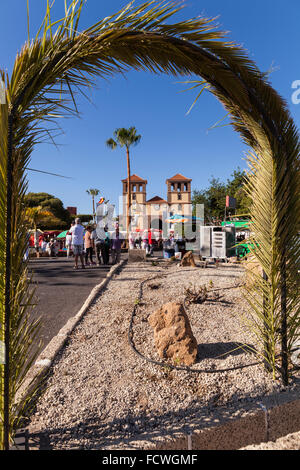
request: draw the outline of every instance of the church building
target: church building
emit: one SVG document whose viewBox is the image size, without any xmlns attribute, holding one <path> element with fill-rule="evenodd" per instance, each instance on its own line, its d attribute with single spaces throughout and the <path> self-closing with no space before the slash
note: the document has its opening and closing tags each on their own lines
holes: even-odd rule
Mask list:
<svg viewBox="0 0 300 470">
<path fill-rule="evenodd" d="M 192 180 L 178 173 L 172 177 L 166 180 L 166 199 L 156 196 L 147 201 L 147 180 L 143 179 L 135 174 L 131 175 L 131 230 L 145 230 L 150 228 L 155 229 L 162 229 L 163 223 L 171 217 L 177 215 L 192 216 L 191 189 L 191 184 Z M 127 179 L 122 180 L 123 190 L 123 229 L 126 230 L 126 223 L 128 184 Z"/>
</svg>

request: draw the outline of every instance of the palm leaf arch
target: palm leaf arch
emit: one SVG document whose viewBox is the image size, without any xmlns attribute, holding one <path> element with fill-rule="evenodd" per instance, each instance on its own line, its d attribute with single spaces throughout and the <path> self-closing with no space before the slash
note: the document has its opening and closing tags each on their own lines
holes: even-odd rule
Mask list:
<svg viewBox="0 0 300 470">
<path fill-rule="evenodd" d="M 26 270 L 21 264 L 22 252 L 19 241 L 24 238 L 22 201 L 27 185 L 25 172 L 34 146 L 50 133 L 46 126 L 62 114 L 77 114 L 75 92 L 93 85 L 96 77 L 105 78 L 131 69 L 170 74 L 175 76 L 196 75 L 224 106 L 229 114 L 233 126 L 253 152 L 248 158 L 252 176 L 248 183 L 248 190 L 253 200 L 252 216 L 259 247 L 255 254 L 268 279 L 260 282 L 261 290 L 267 294 L 268 302 L 280 297 L 283 310 L 291 306 L 296 313 L 292 318 L 293 329 L 297 323 L 300 298 L 287 295 L 296 283 L 296 273 L 299 268 L 299 248 L 295 247 L 295 240 L 300 229 L 299 164 L 300 145 L 298 132 L 286 104 L 242 48 L 225 40 L 225 34 L 217 29 L 212 19 L 198 18 L 171 24 L 165 23 L 182 8 L 173 3 L 157 3 L 151 1 L 137 7 L 130 4 L 120 12 L 97 23 L 84 31 L 77 29 L 84 0 L 71 0 L 64 17 L 60 22 L 51 22 L 49 3 L 47 0 L 47 12 L 42 26 L 36 37 L 26 43 L 16 58 L 11 78 L 1 71 L 1 79 L 6 83 L 6 104 L 0 106 L 0 159 L 1 165 L 0 180 L 0 262 L 4 275 L 1 284 L 1 316 L 3 324 L 7 323 L 9 301 L 13 297 L 19 281 L 23 286 Z M 267 193 L 264 200 L 259 196 L 262 192 Z M 0 337 L 5 340 L 5 330 Z"/>
</svg>

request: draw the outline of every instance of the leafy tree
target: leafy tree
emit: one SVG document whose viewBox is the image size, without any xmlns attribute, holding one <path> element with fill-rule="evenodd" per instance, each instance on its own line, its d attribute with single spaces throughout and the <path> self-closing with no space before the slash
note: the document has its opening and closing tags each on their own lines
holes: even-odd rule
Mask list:
<svg viewBox="0 0 300 470">
<path fill-rule="evenodd" d="M 130 224 L 130 217 L 131 195 L 131 191 L 130 168 L 130 157 L 129 150 L 131 146 L 136 145 L 140 142 L 141 136 L 137 134 L 137 131 L 135 127 L 130 127 L 129 129 L 123 128 L 119 128 L 114 131 L 114 138 L 111 138 L 106 141 L 107 146 L 113 150 L 119 146 L 126 148 L 127 164 L 127 224 L 126 222 L 127 230 L 127 236 Z"/>
<path fill-rule="evenodd" d="M 226 196 L 226 185 L 216 178 L 212 178 L 210 181 L 210 185 L 207 191 L 207 196 L 209 204 L 208 208 L 208 212 L 211 219 L 215 220 L 224 218 L 224 212 Z"/>
<path fill-rule="evenodd" d="M 36 232 L 37 228 L 41 228 L 41 225 L 43 225 L 47 219 L 52 217 L 53 219 L 53 215 L 50 211 L 44 210 L 42 206 L 38 206 L 36 207 L 28 207 L 26 210 L 26 217 L 31 228 Z"/>
<path fill-rule="evenodd" d="M 25 197 L 25 204 L 27 208 L 41 207 L 43 210 L 48 211 L 52 214 L 52 217 L 48 217 L 45 223 L 41 223 L 40 228 L 43 229 L 47 228 L 52 229 L 59 229 L 67 227 L 71 221 L 71 216 L 69 212 L 65 209 L 61 200 L 50 194 L 41 192 L 42 193 L 34 193 L 30 192 Z"/>
<path fill-rule="evenodd" d="M 224 219 L 225 213 L 226 194 L 236 198 L 236 214 L 249 214 L 250 208 L 250 199 L 244 188 L 245 182 L 245 172 L 239 169 L 233 171 L 230 179 L 228 179 L 226 183 L 217 178 L 211 178 L 209 182 L 210 184 L 207 189 L 198 190 L 194 190 L 192 199 L 194 214 L 196 204 L 204 204 L 204 214 L 206 223 L 215 224 L 219 224 Z"/>
<path fill-rule="evenodd" d="M 245 187 L 246 179 L 246 172 L 239 168 L 231 174 L 232 179 L 227 180 L 227 194 L 231 196 L 236 198 L 236 214 L 249 214 L 250 212 L 251 199 L 247 194 Z"/>
</svg>

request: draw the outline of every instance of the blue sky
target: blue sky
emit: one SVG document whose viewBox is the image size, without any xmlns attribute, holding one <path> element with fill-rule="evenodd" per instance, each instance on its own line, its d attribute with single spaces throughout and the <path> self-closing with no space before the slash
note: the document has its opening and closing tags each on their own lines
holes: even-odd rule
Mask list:
<svg viewBox="0 0 300 470">
<path fill-rule="evenodd" d="M 190 114 L 186 114 L 196 95 L 194 91 L 181 92 L 188 86 L 177 82 L 186 79 L 133 71 L 124 76 L 116 76 L 108 81 L 97 81 L 97 89 L 91 93 L 93 104 L 82 98 L 78 100 L 81 117 L 59 121 L 65 133 L 57 138 L 58 148 L 49 144 L 38 145 L 33 153 L 30 167 L 73 177 L 69 180 L 28 172 L 29 190 L 36 192 L 48 192 L 62 199 L 65 206 L 77 206 L 80 213 L 91 213 L 91 198 L 85 193 L 88 188 L 98 188 L 105 197 L 116 204 L 121 190 L 120 180 L 126 177 L 126 163 L 124 149 L 118 149 L 113 152 L 104 144 L 116 128 L 135 126 L 142 137 L 140 144 L 132 149 L 131 171 L 148 180 L 147 195 L 148 200 L 156 195 L 166 197 L 165 180 L 179 172 L 192 179 L 192 189 L 203 189 L 207 187 L 212 176 L 225 181 L 237 167 L 245 168 L 244 153 L 246 149 L 239 136 L 229 126 L 207 130 L 225 115 L 224 109 L 213 96 L 205 92 Z M 253 0 L 249 1 L 233 0 L 186 0 L 186 8 L 176 16 L 177 20 L 186 19 L 200 15 L 211 17 L 219 16 L 218 21 L 222 30 L 229 31 L 229 38 L 241 44 L 262 70 L 268 70 L 272 64 L 275 69 L 270 78 L 273 86 L 287 101 L 296 123 L 300 128 L 300 105 L 292 104 L 292 83 L 300 78 L 299 46 L 300 42 L 300 0 Z M 11 71 L 16 52 L 22 47 L 27 37 L 26 0 L 1 1 L 0 24 L 0 67 Z M 81 28 L 87 27 L 101 18 L 120 10 L 127 2 L 118 0 L 88 0 L 82 15 Z M 46 0 L 30 0 L 30 18 L 31 36 L 35 33 L 43 17 Z M 64 0 L 56 0 L 54 14 L 59 15 Z"/>
</svg>

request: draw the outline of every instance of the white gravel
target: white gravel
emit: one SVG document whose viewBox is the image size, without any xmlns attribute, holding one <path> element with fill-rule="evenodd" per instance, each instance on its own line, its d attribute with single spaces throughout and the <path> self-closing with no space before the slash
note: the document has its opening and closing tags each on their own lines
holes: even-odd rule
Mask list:
<svg viewBox="0 0 300 470">
<path fill-rule="evenodd" d="M 240 314 L 246 311 L 247 306 L 238 287 L 243 274 L 242 268 L 237 265 L 210 266 L 206 269 L 194 268 L 182 268 L 163 261 L 157 267 L 148 262 L 128 265 L 110 281 L 107 288 L 94 304 L 71 336 L 70 340 L 55 362 L 47 384 L 46 392 L 40 397 L 29 425 L 30 434 L 42 436 L 42 442 L 45 448 L 60 449 L 123 449 L 132 447 L 130 442 L 146 436 L 150 438 L 177 430 L 188 430 L 191 424 L 196 423 L 220 407 L 236 408 L 273 392 L 279 392 L 282 388 L 279 381 L 273 381 L 261 366 L 238 367 L 256 362 L 256 358 L 237 346 L 247 344 L 254 346 L 254 340 L 240 321 Z M 147 321 L 148 316 L 165 302 L 183 299 L 185 286 L 207 284 L 211 281 L 222 297 L 220 301 L 188 305 L 188 313 L 193 333 L 199 343 L 198 362 L 191 369 L 199 369 L 199 373 L 173 370 L 150 363 L 135 354 L 128 343 L 128 329 L 134 304 L 138 298 L 141 281 L 149 278 L 154 280 L 145 283 L 142 300 L 138 306 L 133 328 L 135 346 L 145 357 L 160 360 L 154 348 L 153 332 Z M 156 284 L 157 289 L 151 289 L 150 284 Z M 229 369 L 223 373 L 220 369 Z"/>
</svg>

